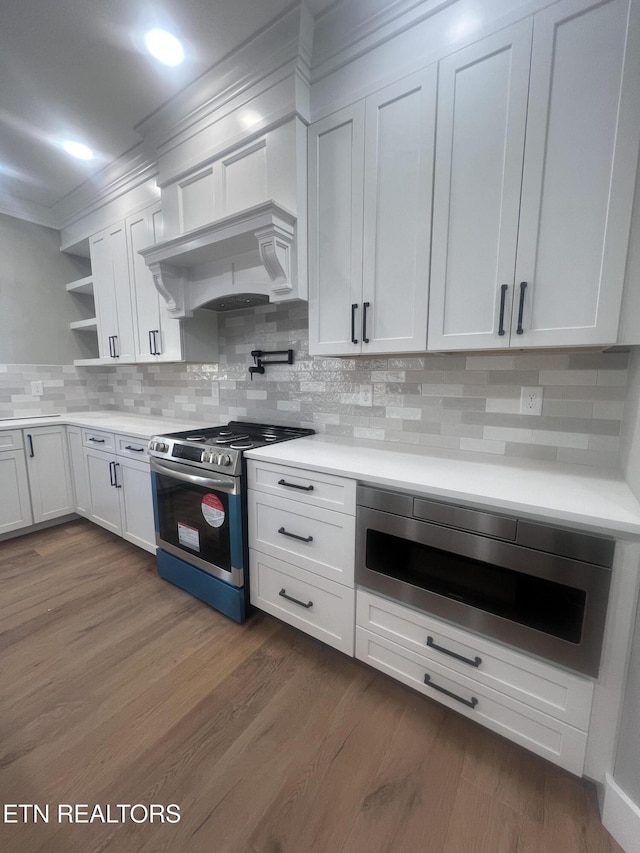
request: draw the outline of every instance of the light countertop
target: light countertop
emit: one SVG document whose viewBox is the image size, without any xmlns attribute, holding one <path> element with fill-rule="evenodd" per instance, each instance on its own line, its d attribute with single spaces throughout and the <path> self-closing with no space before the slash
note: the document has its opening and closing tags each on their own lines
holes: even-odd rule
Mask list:
<svg viewBox="0 0 640 853">
<path fill-rule="evenodd" d="M 640 535 L 640 504 L 622 478 L 614 472 L 574 465 L 541 463 L 528 460 L 491 459 L 470 454 L 425 451 L 404 445 L 391 446 L 368 441 L 315 435 L 246 452 L 247 458 L 340 475 L 398 490 L 405 490 L 469 505 L 509 511 L 528 517 L 545 519 L 606 533 Z"/>
<path fill-rule="evenodd" d="M 202 428 L 203 423 L 192 420 L 181 421 L 170 419 L 142 416 L 124 412 L 114 411 L 94 411 L 90 412 L 67 413 L 58 415 L 36 416 L 29 418 L 17 418 L 0 419 L 0 430 L 9 429 L 33 429 L 39 426 L 45 426 L 53 424 L 71 425 L 96 429 L 148 439 L 154 435 L 187 430 L 194 428 Z"/>
</svg>

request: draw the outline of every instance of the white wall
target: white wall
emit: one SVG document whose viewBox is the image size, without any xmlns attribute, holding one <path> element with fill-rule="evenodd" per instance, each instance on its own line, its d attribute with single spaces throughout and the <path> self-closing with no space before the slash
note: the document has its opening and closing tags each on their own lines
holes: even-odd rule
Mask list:
<svg viewBox="0 0 640 853">
<path fill-rule="evenodd" d="M 71 298 L 65 293 L 65 283 L 86 275 L 87 267 L 82 261 L 60 253 L 60 233 L 56 230 L 0 214 L 0 363 L 25 364 L 61 364 L 70 363 L 79 356 L 77 346 L 69 327 L 70 320 L 79 318 L 73 315 L 74 306 Z"/>
</svg>

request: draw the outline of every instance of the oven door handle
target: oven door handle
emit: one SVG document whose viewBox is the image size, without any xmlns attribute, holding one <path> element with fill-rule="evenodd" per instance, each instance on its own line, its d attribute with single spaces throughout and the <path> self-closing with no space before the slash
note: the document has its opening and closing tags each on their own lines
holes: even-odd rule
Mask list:
<svg viewBox="0 0 640 853">
<path fill-rule="evenodd" d="M 184 470 L 185 466 L 171 462 L 159 461 L 155 458 L 151 460 L 151 470 L 156 473 L 171 477 L 174 479 L 194 485 L 198 485 L 230 494 L 240 494 L 240 489 L 239 478 L 227 477 L 221 477 L 201 476 L 189 473 Z"/>
</svg>

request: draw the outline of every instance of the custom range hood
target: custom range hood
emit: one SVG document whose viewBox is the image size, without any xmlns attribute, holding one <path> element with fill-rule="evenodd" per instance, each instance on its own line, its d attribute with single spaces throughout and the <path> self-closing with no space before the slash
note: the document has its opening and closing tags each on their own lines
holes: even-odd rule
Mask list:
<svg viewBox="0 0 640 853">
<path fill-rule="evenodd" d="M 194 309 L 203 308 L 220 311 L 250 307 L 270 301 L 287 301 L 299 297 L 296 278 L 296 216 L 272 200 L 251 207 L 147 248 L 140 252 L 151 272 L 156 287 L 166 303 L 168 313 L 175 318 L 192 317 Z"/>
</svg>

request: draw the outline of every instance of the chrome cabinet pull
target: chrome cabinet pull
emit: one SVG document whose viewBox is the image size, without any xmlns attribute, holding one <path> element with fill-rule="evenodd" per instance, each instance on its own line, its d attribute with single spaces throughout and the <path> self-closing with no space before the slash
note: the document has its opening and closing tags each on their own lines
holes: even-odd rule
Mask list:
<svg viewBox="0 0 640 853">
<path fill-rule="evenodd" d="M 520 282 L 520 298 L 519 302 L 518 323 L 516 332 L 518 335 L 522 335 L 524 331 L 522 323 L 523 319 L 524 299 L 527 286 L 527 281 Z"/>
<path fill-rule="evenodd" d="M 435 650 L 450 656 L 458 660 L 475 667 L 479 667 L 483 660 L 478 656 L 472 659 L 463 656 L 455 652 L 438 645 L 434 641 L 432 636 L 428 636 L 426 643 L 427 646 Z"/>
<path fill-rule="evenodd" d="M 283 479 L 278 480 L 278 485 L 286 486 L 287 487 L 307 491 L 314 491 L 314 485 L 304 486 L 287 482 Z"/>
<path fill-rule="evenodd" d="M 308 543 L 314 541 L 312 536 L 305 537 L 286 531 L 284 527 L 278 529 L 278 533 L 297 540 Z"/>
<path fill-rule="evenodd" d="M 508 288 L 508 284 L 502 284 L 501 287 L 500 308 L 499 321 L 499 325 L 498 336 L 505 336 L 504 321 L 505 306 L 506 294 Z"/>
<path fill-rule="evenodd" d="M 440 692 L 473 709 L 478 705 L 478 700 L 475 696 L 468 700 L 452 692 L 447 689 L 432 682 L 429 674 L 425 674 L 424 679 L 424 684 Z"/>
<path fill-rule="evenodd" d="M 299 605 L 306 609 L 310 608 L 314 605 L 312 601 L 305 603 L 293 597 L 289 596 L 284 588 L 279 591 L 279 596 L 284 598 L 287 600 Z"/>
</svg>

